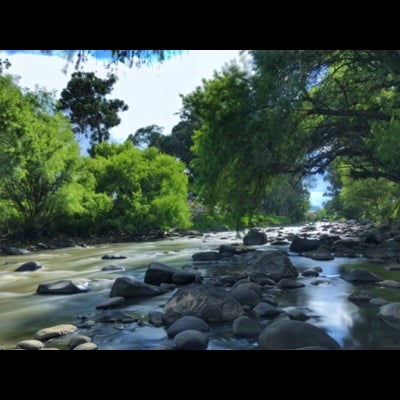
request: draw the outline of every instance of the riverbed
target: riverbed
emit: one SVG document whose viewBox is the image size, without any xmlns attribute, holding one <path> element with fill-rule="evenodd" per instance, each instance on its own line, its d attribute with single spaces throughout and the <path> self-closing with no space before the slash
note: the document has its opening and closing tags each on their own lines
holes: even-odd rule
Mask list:
<svg viewBox="0 0 400 400">
<path fill-rule="evenodd" d="M 111 244 L 83 247 L 72 247 L 16 256 L 0 256 L 0 347 L 11 349 L 20 341 L 33 338 L 35 333 L 43 328 L 63 323 L 79 326 L 79 333 L 90 336 L 100 350 L 160 349 L 172 345 L 163 327 L 155 327 L 148 323 L 148 312 L 154 310 L 162 311 L 164 305 L 172 295 L 173 291 L 150 298 L 134 299 L 113 310 L 119 310 L 132 317 L 132 321 L 92 323 L 109 311 L 97 310 L 96 306 L 108 300 L 112 284 L 117 277 L 129 275 L 143 281 L 147 266 L 154 261 L 177 268 L 194 267 L 208 280 L 208 269 L 200 264 L 193 265 L 192 253 L 217 249 L 222 244 L 241 243 L 234 232 L 220 232 L 193 237 L 174 237 L 146 242 Z M 291 261 L 300 273 L 308 268 L 321 267 L 322 271 L 318 278 L 323 282 L 317 285 L 310 283 L 316 279 L 299 275 L 298 279 L 306 286 L 277 295 L 276 300 L 282 313 L 278 318 L 287 318 L 285 313 L 295 310 L 308 316 L 307 322 L 322 328 L 345 349 L 385 349 L 400 348 L 400 331 L 377 317 L 378 307 L 367 304 L 357 304 L 348 300 L 348 296 L 356 290 L 357 286 L 340 278 L 340 273 L 346 269 L 363 268 L 375 273 L 382 279 L 400 280 L 400 271 L 390 271 L 386 268 L 390 263 L 372 263 L 363 257 L 352 258 L 340 257 L 327 261 L 318 261 L 289 252 Z M 209 333 L 209 350 L 246 350 L 258 348 L 257 340 L 234 338 L 227 324 L 213 324 Z M 89 292 L 70 295 L 42 295 L 35 293 L 39 284 L 51 281 L 80 278 L 89 280 Z M 382 288 L 375 284 L 366 288 L 378 296 L 391 302 L 400 301 L 400 288 Z M 44 267 L 31 272 L 14 272 L 20 265 L 29 261 L 36 261 Z M 284 227 L 269 231 L 268 235 L 283 235 L 287 232 L 297 233 L 301 227 Z M 66 338 L 50 341 L 47 347 L 66 348 Z M 120 260 L 102 260 L 105 254 L 120 254 L 128 257 Z M 267 244 L 256 247 L 260 251 L 276 251 L 278 246 Z M 102 271 L 103 266 L 122 266 L 125 271 Z M 289 250 L 288 244 L 278 249 Z"/>
</svg>

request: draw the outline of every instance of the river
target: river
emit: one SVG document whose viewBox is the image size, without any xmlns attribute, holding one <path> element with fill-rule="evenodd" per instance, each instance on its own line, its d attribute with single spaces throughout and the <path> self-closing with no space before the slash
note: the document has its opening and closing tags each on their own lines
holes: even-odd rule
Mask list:
<svg viewBox="0 0 400 400">
<path fill-rule="evenodd" d="M 191 255 L 196 252 L 217 249 L 220 244 L 239 243 L 234 232 L 220 232 L 197 237 L 176 237 L 146 242 L 111 244 L 86 247 L 75 247 L 43 251 L 21 256 L 0 256 L 0 346 L 7 349 L 15 347 L 16 342 L 33 338 L 35 332 L 43 328 L 63 323 L 70 323 L 80 327 L 79 333 L 89 335 L 101 350 L 153 349 L 171 344 L 163 328 L 157 328 L 147 324 L 147 313 L 152 310 L 162 311 L 162 307 L 171 296 L 172 292 L 146 299 L 133 299 L 117 309 L 145 322 L 127 322 L 97 323 L 93 326 L 85 323 L 96 319 L 108 311 L 97 310 L 96 306 L 108 300 L 112 284 L 118 276 L 129 275 L 142 280 L 147 267 L 152 261 L 178 268 L 192 264 Z M 389 325 L 377 316 L 378 307 L 357 305 L 347 299 L 358 287 L 338 277 L 343 270 L 362 267 L 375 273 L 383 279 L 400 280 L 400 271 L 389 271 L 386 264 L 371 264 L 364 258 L 336 258 L 330 261 L 317 261 L 290 253 L 291 260 L 300 273 L 306 269 L 320 266 L 323 270 L 318 279 L 325 281 L 319 285 L 310 284 L 316 278 L 307 278 L 300 275 L 298 279 L 305 283 L 304 287 L 287 291 L 284 295 L 277 296 L 278 308 L 289 313 L 293 309 L 302 311 L 310 317 L 307 322 L 322 328 L 338 342 L 343 349 L 375 349 L 400 348 L 400 331 Z M 257 341 L 234 338 L 227 324 L 212 325 L 208 350 L 257 349 Z M 82 278 L 90 281 L 90 292 L 70 295 L 40 295 L 35 292 L 40 283 L 70 278 Z M 392 301 L 400 301 L 400 289 L 383 288 L 376 285 L 367 288 L 379 297 Z M 15 272 L 16 268 L 28 261 L 38 261 L 44 268 L 31 272 Z M 121 254 L 129 258 L 118 260 L 101 260 L 105 254 Z M 102 267 L 112 265 L 124 266 L 125 271 L 102 271 Z M 52 346 L 65 349 L 66 339 L 53 340 Z M 269 244 L 256 247 L 260 250 L 273 251 L 277 248 Z M 199 270 L 203 275 L 207 275 L 207 269 L 199 266 Z M 288 227 L 281 231 L 288 230 L 292 232 L 299 228 Z M 288 249 L 288 245 L 279 248 Z"/>
</svg>

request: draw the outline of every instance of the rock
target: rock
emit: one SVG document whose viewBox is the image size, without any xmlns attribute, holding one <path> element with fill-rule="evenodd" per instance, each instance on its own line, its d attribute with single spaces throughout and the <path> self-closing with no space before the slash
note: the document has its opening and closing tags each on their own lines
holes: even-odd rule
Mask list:
<svg viewBox="0 0 400 400">
<path fill-rule="evenodd" d="M 304 313 L 304 312 L 296 310 L 292 310 L 294 311 L 290 311 L 287 313 L 290 319 L 290 320 L 305 321 L 311 318 L 311 317 Z"/>
<path fill-rule="evenodd" d="M 303 287 L 305 286 L 302 282 L 292 279 L 283 278 L 285 279 L 281 279 L 277 284 L 277 288 L 282 289 L 293 289 Z"/>
<path fill-rule="evenodd" d="M 188 271 L 176 271 L 172 276 L 172 282 L 178 285 L 185 285 L 193 283 L 200 283 L 203 281 L 202 280 L 201 276 L 197 273 L 192 272 Z"/>
<path fill-rule="evenodd" d="M 204 251 L 206 252 L 202 252 L 194 253 L 192 256 L 193 261 L 213 261 L 220 260 L 222 257 L 221 253 L 214 251 Z"/>
<path fill-rule="evenodd" d="M 16 347 L 20 349 L 31 350 L 39 350 L 44 347 L 44 343 L 42 341 L 38 340 L 25 340 L 17 343 Z"/>
<path fill-rule="evenodd" d="M 125 268 L 122 266 L 112 265 L 108 265 L 110 266 L 106 266 L 102 268 L 102 271 L 125 271 Z"/>
<path fill-rule="evenodd" d="M 260 295 L 253 290 L 252 290 L 248 288 L 243 284 L 241 285 L 232 289 L 230 293 L 230 297 L 231 296 L 234 298 L 243 306 L 243 305 L 247 305 L 252 308 L 256 305 L 261 302 L 261 295 Z"/>
<path fill-rule="evenodd" d="M 77 346 L 72 349 L 73 350 L 97 350 L 98 348 L 98 347 L 95 343 L 89 342 L 88 343 L 84 343 Z"/>
<path fill-rule="evenodd" d="M 380 309 L 378 313 L 379 316 L 387 322 L 392 323 L 400 324 L 400 302 L 394 302 L 380 307 Z"/>
<path fill-rule="evenodd" d="M 253 320 L 247 316 L 240 316 L 233 321 L 232 328 L 232 332 L 234 336 L 241 337 L 248 337 L 246 338 L 257 337 L 260 333 L 260 328 L 258 324 Z"/>
<path fill-rule="evenodd" d="M 319 273 L 323 272 L 323 269 L 321 267 L 317 266 L 312 269 Z"/>
<path fill-rule="evenodd" d="M 96 306 L 96 309 L 106 309 L 114 307 L 121 305 L 125 303 L 125 298 L 123 297 L 114 297 Z"/>
<path fill-rule="evenodd" d="M 243 244 L 247 246 L 259 245 L 263 245 L 267 243 L 267 237 L 266 233 L 254 228 L 253 228 L 244 236 L 243 240 Z"/>
<path fill-rule="evenodd" d="M 145 273 L 144 282 L 150 284 L 159 286 L 162 283 L 172 283 L 172 275 L 177 271 L 176 269 L 161 263 L 150 263 Z"/>
<path fill-rule="evenodd" d="M 295 237 L 290 246 L 289 249 L 292 252 L 301 253 L 318 249 L 319 246 L 321 245 L 321 241 L 316 239 L 312 239 L 300 238 L 299 236 L 295 236 Z"/>
<path fill-rule="evenodd" d="M 375 306 L 380 306 L 378 307 L 385 305 L 389 303 L 387 300 L 380 298 L 373 298 L 369 300 L 369 304 Z"/>
<path fill-rule="evenodd" d="M 357 291 L 349 295 L 348 300 L 356 303 L 359 302 L 368 302 L 375 296 L 371 293 L 366 291 L 360 290 L 361 291 Z"/>
<path fill-rule="evenodd" d="M 107 254 L 101 257 L 102 260 L 110 260 L 123 259 L 127 259 L 128 257 L 123 255 L 117 254 Z"/>
<path fill-rule="evenodd" d="M 74 334 L 76 335 L 71 336 L 68 342 L 67 348 L 69 349 L 73 349 L 78 346 L 85 343 L 89 343 L 91 342 L 91 338 L 87 336 L 78 334 Z"/>
<path fill-rule="evenodd" d="M 192 315 L 200 318 L 207 322 L 218 322 L 231 321 L 239 316 L 243 314 L 243 309 L 239 302 L 235 299 L 224 289 L 208 284 L 193 284 L 178 290 L 167 303 L 164 308 L 164 319 L 167 324 L 171 324 L 178 319 L 186 315 Z"/>
<path fill-rule="evenodd" d="M 253 291 L 260 296 L 262 296 L 263 292 L 263 286 L 260 285 L 254 282 L 249 281 L 248 279 L 241 279 L 234 284 L 233 288 L 237 288 L 240 287 L 248 289 Z"/>
<path fill-rule="evenodd" d="M 317 279 L 312 281 L 309 283 L 312 285 L 328 285 L 331 283 L 327 280 L 321 279 Z"/>
<path fill-rule="evenodd" d="M 34 336 L 34 338 L 41 341 L 50 339 L 51 338 L 65 335 L 73 333 L 78 329 L 76 326 L 69 324 L 60 324 L 51 327 L 45 328 L 36 332 Z"/>
<path fill-rule="evenodd" d="M 261 302 L 254 307 L 253 310 L 258 316 L 265 318 L 272 318 L 282 312 L 274 306 L 270 304 L 265 302 Z"/>
<path fill-rule="evenodd" d="M 250 273 L 263 273 L 269 278 L 276 282 L 283 278 L 294 278 L 298 276 L 298 273 L 296 269 L 289 258 L 286 252 L 282 251 L 275 251 L 269 252 L 255 251 L 251 256 L 247 263 L 246 271 Z"/>
<path fill-rule="evenodd" d="M 383 280 L 378 282 L 378 285 L 381 286 L 392 288 L 400 288 L 400 281 L 390 280 Z"/>
<path fill-rule="evenodd" d="M 237 246 L 233 245 L 220 245 L 219 250 L 220 253 L 225 256 L 230 256 L 241 253 L 241 249 Z"/>
<path fill-rule="evenodd" d="M 41 264 L 36 262 L 37 261 L 31 261 L 23 264 L 14 271 L 17 272 L 34 271 L 41 268 L 42 268 L 42 266 Z"/>
<path fill-rule="evenodd" d="M 339 344 L 323 330 L 305 322 L 290 320 L 278 320 L 266 326 L 259 336 L 259 344 L 262 349 L 295 349 L 305 347 L 314 346 L 323 347 L 329 349 L 340 349 Z"/>
<path fill-rule="evenodd" d="M 125 323 L 129 323 L 136 322 L 138 319 L 125 312 L 124 312 L 117 310 L 113 310 L 111 311 L 107 311 L 97 317 L 97 321 L 99 322 L 106 323 L 112 323 L 116 322 Z"/>
<path fill-rule="evenodd" d="M 115 280 L 110 293 L 110 297 L 123 297 L 127 298 L 134 297 L 140 297 L 155 296 L 166 292 L 164 290 L 157 286 L 141 282 L 129 276 L 122 276 L 124 277 L 119 277 Z"/>
<path fill-rule="evenodd" d="M 39 284 L 37 291 L 38 294 L 72 294 L 88 292 L 89 288 L 88 285 L 89 281 L 81 279 L 72 279 L 70 280 L 62 280 Z"/>
<path fill-rule="evenodd" d="M 303 253 L 304 256 L 315 260 L 324 261 L 333 260 L 334 258 L 332 254 L 329 249 L 327 249 L 325 245 L 321 245 L 315 250 L 304 252 Z"/>
<path fill-rule="evenodd" d="M 174 343 L 177 349 L 184 350 L 203 350 L 207 349 L 209 340 L 208 336 L 204 333 L 199 331 L 193 330 L 186 330 L 176 335 L 174 339 Z"/>
<path fill-rule="evenodd" d="M 173 338 L 179 333 L 188 330 L 193 330 L 203 332 L 208 332 L 209 328 L 208 324 L 200 318 L 191 315 L 187 315 L 180 318 L 170 325 L 167 330 L 167 334 L 169 338 Z"/>
<path fill-rule="evenodd" d="M 302 276 L 307 277 L 315 277 L 319 276 L 319 273 L 314 269 L 308 269 L 304 271 L 301 274 Z"/>
<path fill-rule="evenodd" d="M 150 324 L 156 327 L 160 327 L 164 325 L 163 314 L 162 312 L 156 311 L 149 311 L 148 316 L 148 320 Z"/>
<path fill-rule="evenodd" d="M 355 269 L 353 270 L 344 272 L 339 276 L 343 279 L 350 282 L 377 282 L 381 280 L 378 276 L 364 269 Z"/>
<path fill-rule="evenodd" d="M 275 281 L 274 281 L 268 277 L 265 273 L 251 273 L 249 277 L 251 281 L 258 284 L 262 286 L 267 285 L 275 285 Z"/>
</svg>

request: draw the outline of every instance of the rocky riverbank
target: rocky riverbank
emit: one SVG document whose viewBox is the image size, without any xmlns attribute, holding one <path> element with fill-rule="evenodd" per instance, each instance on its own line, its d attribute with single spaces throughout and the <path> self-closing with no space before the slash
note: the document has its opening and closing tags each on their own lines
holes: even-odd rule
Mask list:
<svg viewBox="0 0 400 400">
<path fill-rule="evenodd" d="M 150 262 L 142 280 L 121 272 L 114 281 L 109 293 L 109 300 L 97 305 L 95 317 L 81 316 L 79 325 L 63 324 L 41 329 L 33 337 L 16 344 L 14 348 L 31 349 L 46 349 L 51 348 L 95 350 L 102 347 L 96 340 L 96 334 L 104 325 L 117 324 L 127 334 L 138 335 L 141 329 L 157 329 L 161 339 L 151 349 L 208 349 L 211 336 L 219 335 L 246 340 L 256 349 L 338 349 L 342 347 L 329 333 L 311 323 L 312 313 L 295 307 L 283 309 L 280 305 L 291 292 L 306 287 L 323 287 L 332 284 L 332 278 L 324 275 L 324 261 L 328 262 L 336 258 L 361 258 L 376 264 L 388 264 L 393 272 L 400 268 L 400 224 L 395 223 L 377 226 L 349 221 L 345 223 L 310 223 L 302 226 L 253 229 L 247 232 L 242 241 L 222 245 L 191 254 L 191 261 L 182 268 L 174 268 L 163 263 Z M 393 279 L 382 279 L 377 275 L 359 267 L 341 274 L 340 278 L 354 285 L 354 291 L 347 300 L 358 305 L 376 308 L 377 317 L 395 328 L 400 324 L 400 302 L 389 301 L 376 295 L 373 288 L 380 287 L 400 287 L 400 281 Z M 90 288 L 90 281 L 79 280 L 47 281 L 37 287 L 37 294 L 48 295 L 86 293 Z M 144 301 L 159 298 L 166 299 L 143 318 L 134 317 L 124 309 L 133 301 Z M 293 257 L 304 257 L 321 262 L 319 266 L 300 271 L 293 262 Z M 108 255 L 108 259 L 118 259 L 124 255 Z M 31 261 L 30 266 L 34 272 L 38 267 Z M 30 269 L 26 266 L 19 266 L 25 271 Z"/>
</svg>

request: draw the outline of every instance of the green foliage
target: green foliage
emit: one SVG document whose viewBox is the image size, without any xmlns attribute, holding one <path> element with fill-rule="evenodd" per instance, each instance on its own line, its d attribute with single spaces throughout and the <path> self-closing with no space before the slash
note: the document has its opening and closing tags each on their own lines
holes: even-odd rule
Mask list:
<svg viewBox="0 0 400 400">
<path fill-rule="evenodd" d="M 81 199 L 76 189 L 78 183 L 75 175 L 80 163 L 79 148 L 68 122 L 60 113 L 50 113 L 46 112 L 54 101 L 49 94 L 29 92 L 24 94 L 11 77 L 0 77 L 0 128 L 2 145 L 0 151 L 0 200 L 5 209 L 1 213 L 4 229 L 18 231 L 29 236 L 51 231 L 56 224 L 57 218 L 79 213 L 81 209 Z M 16 217 L 13 222 L 10 217 Z"/>
<path fill-rule="evenodd" d="M 129 108 L 121 99 L 110 99 L 106 97 L 110 94 L 117 79 L 115 75 L 110 74 L 108 78 L 103 80 L 99 78 L 92 72 L 75 72 L 72 76 L 66 87 L 61 93 L 61 97 L 57 106 L 58 110 L 64 111 L 74 126 L 74 133 L 81 134 L 90 139 L 91 148 L 89 152 L 93 156 L 94 147 L 98 144 L 108 140 L 110 136 L 110 129 L 122 122 L 118 116 L 118 111 L 125 111 Z"/>
<path fill-rule="evenodd" d="M 187 200 L 187 177 L 184 171 L 184 165 L 170 156 L 160 153 L 154 146 L 142 151 L 134 148 L 130 140 L 121 145 L 103 143 L 96 148 L 95 156 L 90 162 L 90 169 L 97 179 L 96 192 L 106 194 L 112 201 L 112 208 L 103 215 L 104 224 L 109 227 L 127 232 L 146 233 L 154 229 L 169 229 L 175 227 L 186 228 L 190 226 L 190 215 Z"/>
</svg>

